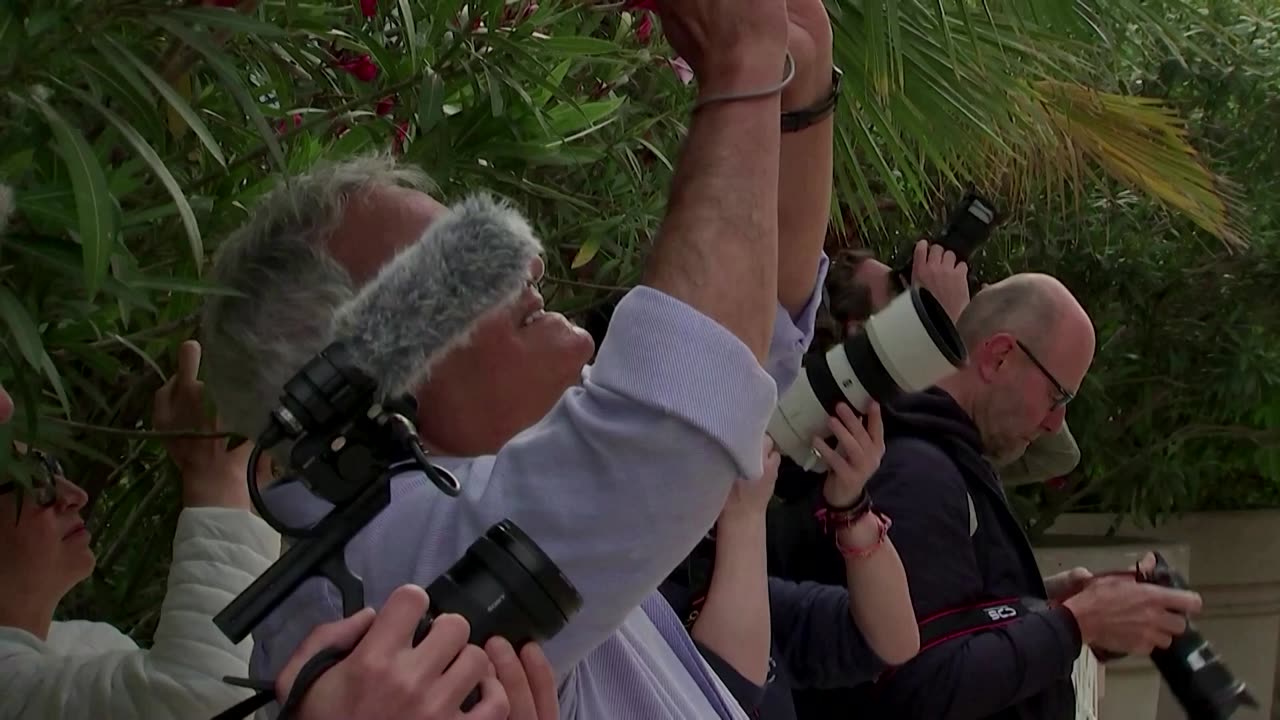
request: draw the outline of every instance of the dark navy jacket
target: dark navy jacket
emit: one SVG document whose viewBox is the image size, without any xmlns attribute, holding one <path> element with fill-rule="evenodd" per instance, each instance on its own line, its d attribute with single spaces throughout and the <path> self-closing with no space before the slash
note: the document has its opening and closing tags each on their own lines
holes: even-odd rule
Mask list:
<svg viewBox="0 0 1280 720">
<path fill-rule="evenodd" d="M 757 720 L 793 720 L 797 717 L 791 692 L 795 688 L 839 688 L 868 682 L 887 666 L 870 648 L 853 622 L 846 583 L 842 578 L 840 585 L 826 585 L 813 582 L 796 582 L 770 576 L 768 584 L 772 640 L 769 678 L 765 687 L 755 686 L 710 650 L 699 645 L 704 658 L 747 712 Z M 695 618 L 699 597 L 705 596 L 714 563 L 714 540 L 708 539 L 699 545 L 690 556 L 658 589 L 689 627 Z"/>
<path fill-rule="evenodd" d="M 1028 541 L 1009 506 L 994 470 L 983 457 L 977 428 L 948 394 L 937 389 L 900 398 L 884 411 L 887 445 L 880 469 L 867 485 L 876 507 L 892 518 L 891 538 L 904 564 L 917 619 L 983 601 L 1011 597 L 1046 598 L 1046 592 Z M 1071 612 L 1058 607 L 993 630 L 959 637 L 928 649 L 875 684 L 852 690 L 795 693 L 800 720 L 874 719 L 915 720 L 1070 720 L 1074 715 L 1074 691 L 1069 674 L 1082 646 L 1079 631 Z M 770 573 L 793 579 L 844 583 L 843 561 L 811 517 L 821 486 L 814 478 L 796 478 L 793 465 L 788 477 L 780 476 L 777 485 L 803 497 L 774 508 L 769 519 Z M 967 492 L 972 499 L 979 524 L 971 538 Z"/>
</svg>

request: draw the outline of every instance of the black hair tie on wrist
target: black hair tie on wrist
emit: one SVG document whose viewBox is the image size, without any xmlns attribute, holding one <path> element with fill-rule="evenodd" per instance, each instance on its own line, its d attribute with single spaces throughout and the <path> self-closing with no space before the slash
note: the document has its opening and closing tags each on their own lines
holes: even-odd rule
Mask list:
<svg viewBox="0 0 1280 720">
<path fill-rule="evenodd" d="M 794 133 L 802 131 L 823 121 L 834 114 L 839 98 L 843 73 L 837 68 L 833 68 L 831 88 L 827 96 L 815 104 L 805 109 L 782 113 L 782 133 Z"/>
</svg>

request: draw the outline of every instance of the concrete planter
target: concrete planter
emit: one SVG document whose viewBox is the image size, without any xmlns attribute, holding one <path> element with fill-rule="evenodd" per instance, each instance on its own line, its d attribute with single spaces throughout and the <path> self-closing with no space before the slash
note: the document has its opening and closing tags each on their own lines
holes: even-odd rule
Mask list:
<svg viewBox="0 0 1280 720">
<path fill-rule="evenodd" d="M 1034 550 L 1043 575 L 1047 576 L 1076 567 L 1085 567 L 1095 572 L 1104 572 L 1133 566 L 1149 550 L 1159 550 L 1176 568 L 1190 576 L 1190 552 L 1187 544 L 1132 537 L 1105 538 L 1087 534 L 1060 534 L 1055 532 L 1046 536 Z M 1148 658 L 1127 657 L 1098 667 L 1097 688 L 1098 701 L 1097 720 L 1163 720 L 1171 710 L 1177 718 L 1177 703 L 1163 686 L 1159 674 Z M 1077 680 L 1077 694 L 1093 692 Z M 1083 716 L 1081 706 L 1088 699 L 1078 697 L 1078 717 Z M 1077 662 L 1077 673 L 1082 666 Z"/>
<path fill-rule="evenodd" d="M 1232 720 L 1266 720 L 1272 717 L 1273 695 L 1277 687 L 1277 651 L 1280 646 L 1280 528 L 1280 510 L 1189 513 L 1154 529 L 1139 529 L 1130 524 L 1121 524 L 1118 529 L 1122 534 L 1140 534 L 1188 543 L 1191 550 L 1191 563 L 1195 570 L 1192 586 L 1204 596 L 1205 610 L 1197 622 L 1203 634 L 1237 676 L 1244 680 L 1262 707 L 1258 710 L 1241 709 Z M 1072 514 L 1061 517 L 1052 529 L 1056 532 L 1102 534 L 1113 524 L 1114 514 Z M 1161 720 L 1179 718 L 1175 708 L 1161 706 Z"/>
</svg>

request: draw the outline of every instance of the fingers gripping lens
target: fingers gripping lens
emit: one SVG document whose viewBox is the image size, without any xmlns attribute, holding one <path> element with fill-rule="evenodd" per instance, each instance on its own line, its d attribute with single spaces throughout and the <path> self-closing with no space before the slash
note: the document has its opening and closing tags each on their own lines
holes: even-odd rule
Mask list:
<svg viewBox="0 0 1280 720">
<path fill-rule="evenodd" d="M 826 421 L 835 414 L 839 404 L 846 403 L 858 414 L 864 414 L 872 401 L 885 403 L 902 393 L 924 390 L 952 373 L 964 363 L 967 352 L 957 330 L 945 310 L 927 289 L 913 287 L 901 294 L 880 312 L 870 318 L 862 331 L 819 358 L 810 358 L 798 379 L 782 397 L 768 425 L 768 433 L 783 453 L 807 470 L 824 470 L 824 465 L 812 450 L 813 437 L 830 437 Z"/>
</svg>

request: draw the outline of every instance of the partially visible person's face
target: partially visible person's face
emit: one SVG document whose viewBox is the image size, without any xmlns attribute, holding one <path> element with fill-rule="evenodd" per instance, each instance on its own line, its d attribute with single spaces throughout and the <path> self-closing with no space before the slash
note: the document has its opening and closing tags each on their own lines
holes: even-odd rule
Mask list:
<svg viewBox="0 0 1280 720">
<path fill-rule="evenodd" d="M 1039 367 L 1012 335 L 1001 333 L 989 338 L 972 360 L 987 383 L 980 402 L 975 408 L 975 422 L 981 434 L 986 454 L 999 465 L 1018 460 L 1030 444 L 1044 435 L 1057 431 L 1065 420 L 1066 410 L 1063 395 L 1055 381 L 1073 395 L 1077 393 L 1092 361 L 1094 342 L 1093 330 L 1086 322 L 1060 320 L 1056 332 L 1046 336 L 1048 340 L 1038 345 L 1026 345 L 1044 367 Z"/>
<path fill-rule="evenodd" d="M 890 303 L 897 294 L 897 288 L 892 279 L 892 271 L 889 266 L 873 258 L 868 258 L 860 262 L 854 276 L 854 283 L 867 293 L 867 308 L 866 317 L 848 319 L 845 326 L 846 335 L 852 335 L 859 331 L 868 318 L 877 313 Z"/>
<path fill-rule="evenodd" d="M 581 371 L 595 350 L 590 334 L 569 322 L 562 314 L 545 312 L 536 284 L 545 271 L 541 259 L 530 266 L 529 285 L 514 303 L 491 311 L 480 320 L 469 341 L 442 358 L 433 368 L 431 380 L 418 391 L 420 432 L 440 452 L 465 456 L 493 453 L 518 433 L 543 418 L 567 388 L 579 382 Z M 342 224 L 329 243 L 330 253 L 348 270 L 357 286 L 368 282 L 397 252 L 418 240 L 429 225 L 445 211 L 445 207 L 423 193 L 400 188 L 382 188 L 349 205 Z"/>
<path fill-rule="evenodd" d="M 20 491 L 0 493 L 0 584 L 9 592 L 28 594 L 43 600 L 59 600 L 77 584 L 91 575 L 95 564 L 95 557 L 90 545 L 90 535 L 79 513 L 88 499 L 84 491 L 58 474 L 54 479 L 56 491 L 52 505 L 43 508 L 29 493 L 20 496 Z"/>
</svg>

